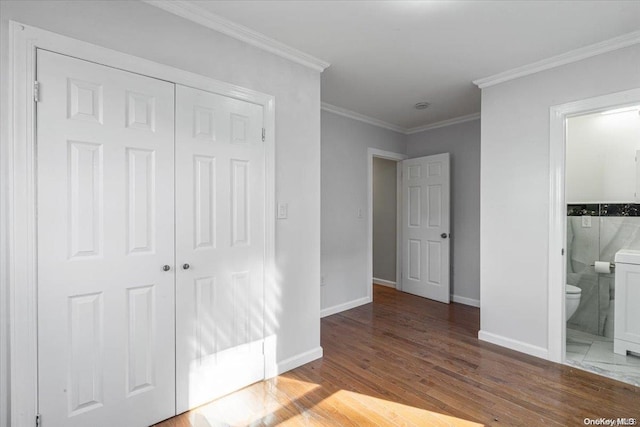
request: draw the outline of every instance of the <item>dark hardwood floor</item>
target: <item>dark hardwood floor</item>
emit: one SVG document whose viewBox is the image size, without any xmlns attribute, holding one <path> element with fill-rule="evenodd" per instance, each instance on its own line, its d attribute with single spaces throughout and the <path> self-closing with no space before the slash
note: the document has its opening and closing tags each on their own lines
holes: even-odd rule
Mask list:
<svg viewBox="0 0 640 427">
<path fill-rule="evenodd" d="M 478 340 L 479 309 L 457 304 L 446 305 L 375 285 L 373 303 L 322 319 L 322 342 L 324 357 L 271 380 L 258 383 L 204 406 L 158 425 L 162 427 L 196 427 L 280 425 L 343 426 L 437 426 L 463 425 L 583 426 L 585 418 L 640 418 L 640 388 L 569 367 L 545 361 Z"/>
</svg>

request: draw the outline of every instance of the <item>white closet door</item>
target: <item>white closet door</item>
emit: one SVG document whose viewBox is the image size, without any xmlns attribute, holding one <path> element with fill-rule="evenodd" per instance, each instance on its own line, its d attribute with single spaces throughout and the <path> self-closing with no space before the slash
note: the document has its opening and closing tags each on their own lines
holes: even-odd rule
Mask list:
<svg viewBox="0 0 640 427">
<path fill-rule="evenodd" d="M 450 160 L 449 153 L 445 153 L 402 161 L 403 220 L 402 237 L 403 259 L 402 282 L 402 291 L 446 303 L 450 302 Z"/>
<path fill-rule="evenodd" d="M 38 319 L 39 410 L 46 426 L 146 426 L 175 414 L 174 321 L 174 143 L 174 84 L 45 51 L 38 50 L 37 73 L 41 88 L 41 100 L 37 105 Z M 171 270 L 163 271 L 163 265 L 172 266 Z"/>
<path fill-rule="evenodd" d="M 176 89 L 176 261 L 178 267 L 176 285 L 176 347 L 177 413 L 182 412 L 264 378 L 263 333 L 264 259 L 265 249 L 265 151 L 262 139 L 263 111 L 261 106 L 178 85 Z"/>
</svg>

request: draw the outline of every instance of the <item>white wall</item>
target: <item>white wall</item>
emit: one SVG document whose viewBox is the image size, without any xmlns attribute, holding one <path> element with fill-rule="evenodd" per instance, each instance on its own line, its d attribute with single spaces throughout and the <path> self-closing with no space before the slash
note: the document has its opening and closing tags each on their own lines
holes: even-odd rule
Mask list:
<svg viewBox="0 0 640 427">
<path fill-rule="evenodd" d="M 276 190 L 278 200 L 289 203 L 289 219 L 277 221 L 276 238 L 276 261 L 279 278 L 267 308 L 271 313 L 271 328 L 277 335 L 277 360 L 282 361 L 320 347 L 320 77 L 319 73 L 143 3 L 135 1 L 86 1 L 76 2 L 54 1 L 30 2 L 26 1 L 12 2 L 1 1 L 0 6 L 0 29 L 2 57 L 2 123 L 7 121 L 8 54 L 9 48 L 8 23 L 10 19 L 209 77 L 273 95 L 276 100 Z M 5 423 L 7 416 L 5 390 L 7 345 L 3 340 L 1 355 L 2 362 L 2 393 L 0 412 Z M 1 338 L 5 339 L 7 305 L 5 272 L 3 272 Z M 6 160 L 8 139 L 2 126 L 2 158 Z M 7 230 L 3 221 L 3 247 Z M 7 178 L 3 175 L 3 194 Z"/>
<path fill-rule="evenodd" d="M 489 87 L 482 90 L 481 176 L 481 338 L 546 358 L 548 346 L 547 328 L 548 318 L 547 295 L 549 215 L 549 112 L 550 106 L 640 87 L 640 44 Z"/>
<path fill-rule="evenodd" d="M 333 309 L 363 302 L 367 295 L 368 280 L 367 265 L 367 236 L 369 224 L 367 218 L 367 147 L 404 154 L 406 150 L 405 135 L 331 113 L 322 110 L 321 120 L 322 142 L 321 158 L 322 164 L 322 273 L 325 283 L 322 287 L 322 308 L 325 313 Z M 362 218 L 358 218 L 358 209 L 362 210 Z"/>
<path fill-rule="evenodd" d="M 451 262 L 452 267 L 451 282 L 451 292 L 455 301 L 478 306 L 480 297 L 480 120 L 474 120 L 409 135 L 407 141 L 407 153 L 409 158 L 413 158 L 449 152 L 451 156 Z"/>
<path fill-rule="evenodd" d="M 566 203 L 601 203 L 610 202 L 615 203 L 637 201 L 636 192 L 640 194 L 640 188 L 637 188 L 635 152 L 640 149 L 640 116 L 637 110 L 611 114 L 596 113 L 567 119 L 566 189 Z"/>
<path fill-rule="evenodd" d="M 373 246 L 373 277 L 395 283 L 396 279 L 397 209 L 397 161 L 374 157 L 373 162 Z"/>
</svg>

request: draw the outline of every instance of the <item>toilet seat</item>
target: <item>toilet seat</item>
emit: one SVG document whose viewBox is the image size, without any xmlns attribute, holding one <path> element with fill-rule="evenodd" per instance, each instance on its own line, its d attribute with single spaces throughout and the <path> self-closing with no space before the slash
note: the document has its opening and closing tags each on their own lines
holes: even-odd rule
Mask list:
<svg viewBox="0 0 640 427">
<path fill-rule="evenodd" d="M 565 290 L 566 292 L 566 294 L 580 294 L 581 292 L 581 288 L 578 287 L 573 285 L 566 284 Z"/>
</svg>

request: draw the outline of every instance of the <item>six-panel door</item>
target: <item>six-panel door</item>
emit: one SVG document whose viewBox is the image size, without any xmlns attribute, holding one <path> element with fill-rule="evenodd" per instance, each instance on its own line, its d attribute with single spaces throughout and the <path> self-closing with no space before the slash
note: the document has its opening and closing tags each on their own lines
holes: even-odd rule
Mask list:
<svg viewBox="0 0 640 427">
<path fill-rule="evenodd" d="M 45 51 L 39 50 L 37 58 L 41 97 L 37 107 L 38 375 L 39 410 L 47 426 L 145 426 L 175 414 L 174 294 L 174 84 Z M 164 272 L 164 264 L 173 268 Z"/>
<path fill-rule="evenodd" d="M 262 106 L 39 50 L 37 61 L 42 94 L 37 110 L 38 208 L 38 303 L 39 410 L 50 425 L 111 425 L 144 426 L 162 420 L 264 378 L 263 325 L 265 229 L 265 152 L 262 138 L 263 116 Z"/>
<path fill-rule="evenodd" d="M 402 180 L 403 204 L 402 235 L 403 264 L 402 271 L 402 291 L 447 303 L 450 302 L 449 260 L 450 256 L 450 211 L 449 202 L 450 198 L 449 153 L 411 159 L 402 161 Z"/>
<path fill-rule="evenodd" d="M 176 85 L 176 253 L 177 259 L 176 320 L 177 412 L 182 412 L 264 378 L 263 335 L 263 316 L 265 229 L 265 151 L 262 139 L 263 111 L 261 106 L 203 91 Z"/>
</svg>

